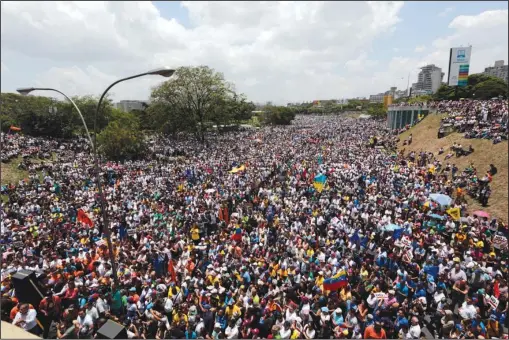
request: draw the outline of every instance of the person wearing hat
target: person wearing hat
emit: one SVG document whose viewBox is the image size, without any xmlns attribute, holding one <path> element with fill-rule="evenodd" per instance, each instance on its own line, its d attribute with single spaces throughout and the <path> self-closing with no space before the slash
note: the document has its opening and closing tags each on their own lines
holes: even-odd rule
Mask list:
<svg viewBox="0 0 509 340">
<path fill-rule="evenodd" d="M 489 339 L 497 338 L 499 339 L 503 338 L 503 328 L 501 324 L 500 324 L 496 315 L 491 315 L 489 319 L 487 320 L 486 325 L 486 338 Z"/>
</svg>

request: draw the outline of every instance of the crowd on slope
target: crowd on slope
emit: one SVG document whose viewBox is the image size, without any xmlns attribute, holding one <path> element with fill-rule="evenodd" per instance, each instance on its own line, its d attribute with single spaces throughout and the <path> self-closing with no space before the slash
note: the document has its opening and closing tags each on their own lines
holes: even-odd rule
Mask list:
<svg viewBox="0 0 509 340">
<path fill-rule="evenodd" d="M 441 129 L 450 126 L 456 131 L 464 134 L 464 138 L 471 138 L 490 139 L 495 144 L 508 139 L 508 100 L 492 99 L 494 100 L 469 100 L 432 102 L 428 104 L 431 108 L 436 109 L 438 113 L 447 114 L 447 117 L 443 118 L 441 125 Z"/>
<path fill-rule="evenodd" d="M 432 155 L 387 152 L 397 141 L 381 122 L 337 117 L 298 117 L 292 126 L 209 135 L 205 146 L 192 139 L 175 140 L 153 139 L 149 160 L 101 164 L 110 225 L 102 226 L 99 200 L 92 170 L 92 159 L 85 144 L 56 141 L 51 144 L 55 159 L 30 170 L 30 178 L 3 186 L 1 191 L 9 200 L 2 203 L 1 236 L 2 254 L 2 318 L 32 333 L 60 339 L 93 338 L 109 318 L 126 326 L 128 338 L 221 339 L 405 338 L 415 339 L 428 335 L 446 338 L 502 338 L 508 323 L 508 263 L 507 240 L 509 229 L 501 220 L 465 213 L 465 203 L 456 192 L 465 172 L 437 163 Z M 18 300 L 11 277 L 20 268 L 39 271 L 47 296 L 34 307 Z M 28 144 L 18 142 L 25 137 L 2 135 L 17 155 L 24 152 Z M 106 226 L 111 231 L 113 247 L 111 255 L 104 241 Z M 433 194 L 449 195 L 451 202 L 436 202 Z M 49 320 L 43 330 L 36 320 L 39 314 Z M 374 147 L 382 142 L 387 148 Z M 325 176 L 326 182 L 314 181 Z"/>
</svg>

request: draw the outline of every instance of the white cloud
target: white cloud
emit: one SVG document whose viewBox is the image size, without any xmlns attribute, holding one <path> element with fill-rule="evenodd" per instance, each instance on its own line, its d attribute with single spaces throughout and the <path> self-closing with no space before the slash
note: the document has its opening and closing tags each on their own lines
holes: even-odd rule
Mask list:
<svg viewBox="0 0 509 340">
<path fill-rule="evenodd" d="M 446 15 L 454 10 L 454 7 L 448 7 L 443 10 L 443 11 L 438 14 L 438 16 L 442 17 L 446 16 Z"/>
<path fill-rule="evenodd" d="M 414 51 L 419 53 L 424 51 L 425 50 L 425 46 L 424 45 L 420 45 L 416 47 Z"/>
<path fill-rule="evenodd" d="M 0 62 L 1 63 L 0 66 L 1 66 L 0 69 L 1 72 L 7 72 L 8 70 L 7 66 L 5 65 L 3 61 Z"/>
<path fill-rule="evenodd" d="M 399 82 L 401 88 L 406 88 L 408 74 L 410 71 L 410 84 L 417 81 L 417 75 L 419 68 L 427 64 L 435 64 L 443 69 L 445 82 L 447 80 L 449 51 L 450 47 L 456 47 L 472 45 L 472 50 L 470 68 L 470 74 L 482 72 L 484 68 L 493 64 L 495 60 L 508 60 L 508 10 L 502 10 L 498 11 L 488 11 L 472 16 L 459 16 L 453 19 L 449 27 L 453 30 L 450 35 L 435 39 L 432 43 L 429 53 L 421 57 L 394 57 L 384 71 L 375 72 L 372 77 L 372 82 L 385 84 L 392 81 L 393 85 Z M 387 89 L 382 87 L 379 92 Z"/>
<path fill-rule="evenodd" d="M 415 72 L 416 68 L 426 62 L 433 62 L 446 69 L 449 48 L 454 45 L 473 44 L 472 70 L 484 67 L 498 59 L 507 59 L 507 11 L 484 12 L 476 16 L 457 16 L 449 25 L 450 34 L 438 38 L 427 46 L 427 54 L 421 57 L 399 55 L 387 64 L 378 60 L 379 51 L 374 51 L 373 43 L 395 32 L 403 2 L 208 2 L 191 1 L 181 3 L 189 13 L 191 27 L 186 27 L 176 19 L 165 19 L 151 2 L 130 2 L 2 2 L 1 21 L 2 62 L 8 62 L 10 73 L 20 75 L 6 83 L 7 75 L 2 75 L 2 89 L 12 90 L 16 87 L 38 85 L 57 87 L 70 95 L 99 94 L 114 80 L 161 66 L 208 65 L 221 72 L 253 101 L 282 103 L 323 98 L 336 98 L 364 96 L 386 90 L 388 86 L 406 87 L 408 72 Z M 120 84 L 113 89 L 115 99 L 147 99 L 151 87 L 165 79 L 156 76 L 142 78 Z M 393 48 L 394 53 L 408 50 Z"/>
<path fill-rule="evenodd" d="M 111 80 L 160 66 L 208 65 L 225 74 L 226 78 L 236 83 L 238 89 L 256 101 L 271 100 L 275 102 L 355 95 L 360 95 L 364 90 L 362 86 L 354 86 L 346 80 L 345 68 L 357 71 L 357 64 L 371 48 L 373 42 L 383 35 L 389 33 L 400 20 L 398 16 L 403 2 L 215 2 L 182 2 L 189 14 L 193 28 L 186 28 L 176 20 L 165 19 L 151 2 L 130 2 L 2 2 L 2 49 L 30 57 L 34 63 L 49 62 L 49 67 L 34 74 L 33 82 L 61 88 L 72 94 L 99 93 Z M 132 98 L 147 98 L 151 87 L 163 79 L 149 78 L 114 87 L 115 99 Z M 370 66 L 377 62 L 365 59 Z"/>
</svg>

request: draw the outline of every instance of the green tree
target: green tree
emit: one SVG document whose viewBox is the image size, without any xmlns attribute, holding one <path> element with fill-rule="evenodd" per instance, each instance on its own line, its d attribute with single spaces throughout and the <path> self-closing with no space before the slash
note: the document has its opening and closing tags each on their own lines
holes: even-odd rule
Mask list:
<svg viewBox="0 0 509 340">
<path fill-rule="evenodd" d="M 144 134 L 140 129 L 140 125 L 136 116 L 131 113 L 128 113 L 114 110 L 112 119 L 105 128 L 98 136 L 98 151 L 108 159 L 118 161 L 122 161 L 136 159 L 142 157 L 146 150 L 146 146 L 144 142 Z"/>
<path fill-rule="evenodd" d="M 191 128 L 201 142 L 205 142 L 205 132 L 207 128 L 207 123 L 213 116 L 218 114 L 221 110 L 228 97 L 234 95 L 233 85 L 227 82 L 224 78 L 223 74 L 215 71 L 207 66 L 201 66 L 197 67 L 182 67 L 176 70 L 174 77 L 154 88 L 151 95 L 152 100 L 155 104 L 164 105 L 164 109 L 159 108 L 160 112 L 164 112 L 167 114 L 173 114 L 184 115 L 188 117 Z"/>
<path fill-rule="evenodd" d="M 36 136 L 66 137 L 72 137 L 75 133 L 84 134 L 84 130 L 82 122 L 78 114 L 72 104 L 66 100 L 59 101 L 49 97 L 31 95 L 25 96 L 12 93 L 1 93 L 1 113 L 5 120 L 7 116 L 12 123 L 22 128 L 25 133 Z M 90 96 L 85 96 L 81 97 L 72 97 L 82 113 L 89 129 L 93 129 L 95 110 L 97 99 Z M 103 129 L 108 123 L 111 115 L 112 105 L 110 100 L 105 100 L 103 108 L 98 117 L 98 130 Z"/>
<path fill-rule="evenodd" d="M 472 88 L 473 96 L 477 99 L 486 100 L 495 97 L 503 96 L 501 97 L 507 98 L 508 89 L 507 84 L 501 79 L 496 78 L 492 78 L 478 83 Z"/>
<path fill-rule="evenodd" d="M 382 103 L 372 103 L 374 104 L 369 104 L 367 111 L 367 115 L 368 114 L 373 117 L 377 118 L 381 118 L 386 116 L 387 114 L 387 112 L 384 107 Z"/>
<path fill-rule="evenodd" d="M 444 84 L 443 83 L 432 97 L 436 100 L 449 100 L 454 98 L 455 94 L 455 89 L 452 87 L 448 85 Z"/>
<path fill-rule="evenodd" d="M 275 106 L 269 105 L 271 106 L 267 106 L 262 110 L 265 112 L 265 116 L 264 123 L 272 125 L 290 125 L 297 113 L 291 108 L 286 107 L 282 106 Z"/>
</svg>

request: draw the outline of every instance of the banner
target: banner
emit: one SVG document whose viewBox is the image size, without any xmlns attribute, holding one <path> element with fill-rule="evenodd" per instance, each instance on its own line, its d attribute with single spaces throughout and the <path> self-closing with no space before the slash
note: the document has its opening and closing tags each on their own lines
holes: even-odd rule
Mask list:
<svg viewBox="0 0 509 340">
<path fill-rule="evenodd" d="M 499 300 L 494 296 L 491 296 L 487 295 L 487 301 L 490 306 L 495 309 L 497 308 L 499 304 Z"/>
<path fill-rule="evenodd" d="M 508 241 L 506 237 L 501 235 L 494 235 L 492 239 L 493 246 L 498 249 L 502 250 L 503 249 L 507 249 L 508 247 Z"/>
<path fill-rule="evenodd" d="M 460 220 L 461 216 L 461 212 L 460 208 L 456 207 L 457 208 L 451 208 L 446 211 L 453 219 L 453 220 L 457 221 Z"/>
<path fill-rule="evenodd" d="M 448 86 L 456 86 L 463 87 L 467 86 L 468 82 L 469 67 L 472 47 L 471 46 L 467 47 L 463 47 L 451 48 L 450 51 L 449 69 L 448 78 Z"/>
</svg>

